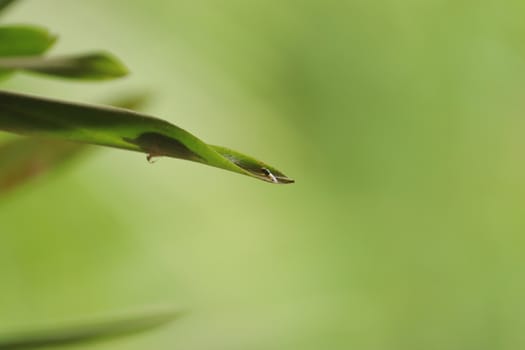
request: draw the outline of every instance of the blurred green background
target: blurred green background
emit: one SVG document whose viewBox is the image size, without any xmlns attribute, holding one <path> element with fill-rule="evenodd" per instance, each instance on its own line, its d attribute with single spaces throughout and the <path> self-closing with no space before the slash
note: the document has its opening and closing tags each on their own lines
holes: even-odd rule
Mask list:
<svg viewBox="0 0 525 350">
<path fill-rule="evenodd" d="M 231 0 L 79 1 L 23 1 L 3 18 L 6 23 L 38 23 L 61 35 L 54 53 L 69 53 L 104 48 L 122 58 L 134 74 L 123 81 L 100 84 L 73 83 L 20 74 L 3 88 L 86 102 L 104 101 L 130 91 L 150 91 L 153 98 L 147 112 L 167 119 L 211 143 L 228 146 L 267 161 L 298 181 L 292 186 L 274 186 L 198 164 L 167 159 L 149 165 L 142 154 L 99 148 L 57 172 L 0 199 L 0 331 L 7 332 L 167 306 L 188 310 L 188 316 L 163 329 L 140 336 L 76 348 L 89 349 L 277 349 L 525 349 L 525 203 L 525 29 L 523 1 L 365 0 Z"/>
</svg>

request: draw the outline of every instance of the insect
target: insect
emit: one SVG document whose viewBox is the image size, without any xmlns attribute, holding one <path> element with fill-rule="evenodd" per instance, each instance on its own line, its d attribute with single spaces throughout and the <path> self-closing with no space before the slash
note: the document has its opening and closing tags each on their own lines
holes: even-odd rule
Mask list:
<svg viewBox="0 0 525 350">
<path fill-rule="evenodd" d="M 271 179 L 273 183 L 279 183 L 278 179 L 273 175 L 271 171 L 266 168 L 261 168 L 261 170 L 265 176 L 266 176 Z"/>
</svg>

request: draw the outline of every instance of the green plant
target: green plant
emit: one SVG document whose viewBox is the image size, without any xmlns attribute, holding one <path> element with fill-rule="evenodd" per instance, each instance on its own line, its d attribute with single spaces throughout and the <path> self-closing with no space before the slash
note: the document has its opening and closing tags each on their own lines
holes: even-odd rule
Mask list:
<svg viewBox="0 0 525 350">
<path fill-rule="evenodd" d="M 198 162 L 273 183 L 292 183 L 293 181 L 276 169 L 253 158 L 223 147 L 209 145 L 186 131 L 163 120 L 133 111 L 139 108 L 144 96 L 136 96 L 112 103 L 116 107 L 80 104 L 4 91 L 0 91 L 0 131 L 24 135 L 28 137 L 11 139 L 0 144 L 0 195 L 22 184 L 27 180 L 54 168 L 81 153 L 86 143 L 146 153 L 149 161 L 152 157 L 165 156 Z M 68 79 L 97 80 L 115 79 L 126 75 L 128 71 L 120 61 L 111 54 L 103 52 L 57 57 L 49 57 L 44 55 L 56 41 L 56 37 L 44 28 L 25 25 L 0 26 L 0 79 L 6 79 L 19 72 L 31 73 Z M 78 327 L 66 327 L 44 331 L 5 335 L 0 335 L 0 349 L 26 349 L 86 342 L 133 333 L 165 324 L 179 316 L 178 312 L 164 312 L 156 314 L 86 325 Z M 15 0 L 0 0 L 0 12 Z"/>
<path fill-rule="evenodd" d="M 52 138 L 111 147 L 147 153 L 149 158 L 160 156 L 166 156 L 199 162 L 273 183 L 284 184 L 294 182 L 277 169 L 246 155 L 223 147 L 208 145 L 190 133 L 161 119 L 124 109 L 101 106 L 85 105 L 10 92 L 0 91 L 0 130 L 25 135 Z M 27 72 L 71 79 L 98 80 L 114 79 L 126 75 L 127 69 L 113 56 L 105 52 L 59 57 L 48 57 L 43 55 L 57 39 L 44 29 L 30 26 L 9 26 L 0 28 L 0 76 L 6 78 L 17 72 Z"/>
</svg>

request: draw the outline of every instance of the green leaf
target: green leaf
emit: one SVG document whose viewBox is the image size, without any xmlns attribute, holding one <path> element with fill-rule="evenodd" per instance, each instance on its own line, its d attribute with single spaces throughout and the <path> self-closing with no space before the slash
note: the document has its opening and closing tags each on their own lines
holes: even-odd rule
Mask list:
<svg viewBox="0 0 525 350">
<path fill-rule="evenodd" d="M 47 51 L 56 41 L 57 37 L 44 28 L 33 26 L 17 25 L 15 26 L 0 26 L 0 57 L 6 57 L 27 56 L 40 55 Z"/>
<path fill-rule="evenodd" d="M 0 91 L 0 130 L 19 134 L 57 138 L 77 142 L 100 145 L 146 153 L 149 159 L 152 157 L 165 156 L 198 162 L 252 177 L 272 183 L 289 183 L 294 182 L 276 169 L 253 158 L 222 147 L 209 145 L 186 131 L 166 121 L 125 109 L 79 104 L 8 92 Z"/>
<path fill-rule="evenodd" d="M 56 139 L 45 139 L 34 137 L 25 137 L 7 141 L 0 145 L 0 195 L 4 194 L 34 178 L 53 170 L 79 155 L 86 149 L 87 145 L 79 143 L 74 143 Z M 136 110 L 141 109 L 147 101 L 147 94 L 139 94 L 119 98 L 109 105 Z"/>
<path fill-rule="evenodd" d="M 107 80 L 122 77 L 128 74 L 128 70 L 119 60 L 109 53 L 93 53 L 91 54 L 57 57 L 20 57 L 0 58 L 0 69 L 6 71 L 26 71 L 65 78 L 89 80 Z"/>
<path fill-rule="evenodd" d="M 53 329 L 43 330 L 32 332 L 25 332 L 17 334 L 4 335 L 0 335 L 0 350 L 31 349 L 36 349 L 46 347 L 68 346 L 82 343 L 82 344 L 135 334 L 153 329 L 167 324 L 179 317 L 181 313 L 160 313 L 117 320 L 100 322 L 95 322 L 88 324 L 73 326 L 66 326 Z"/>
</svg>

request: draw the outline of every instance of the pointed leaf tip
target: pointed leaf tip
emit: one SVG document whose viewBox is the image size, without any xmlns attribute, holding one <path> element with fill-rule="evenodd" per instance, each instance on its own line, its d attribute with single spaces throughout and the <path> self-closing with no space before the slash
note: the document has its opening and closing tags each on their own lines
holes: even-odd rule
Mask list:
<svg viewBox="0 0 525 350">
<path fill-rule="evenodd" d="M 128 68 L 115 56 L 106 52 L 99 52 L 80 56 L 71 60 L 78 65 L 78 70 L 72 70 L 72 75 L 70 76 L 74 78 L 97 79 L 110 79 L 123 77 L 129 74 Z"/>
</svg>

